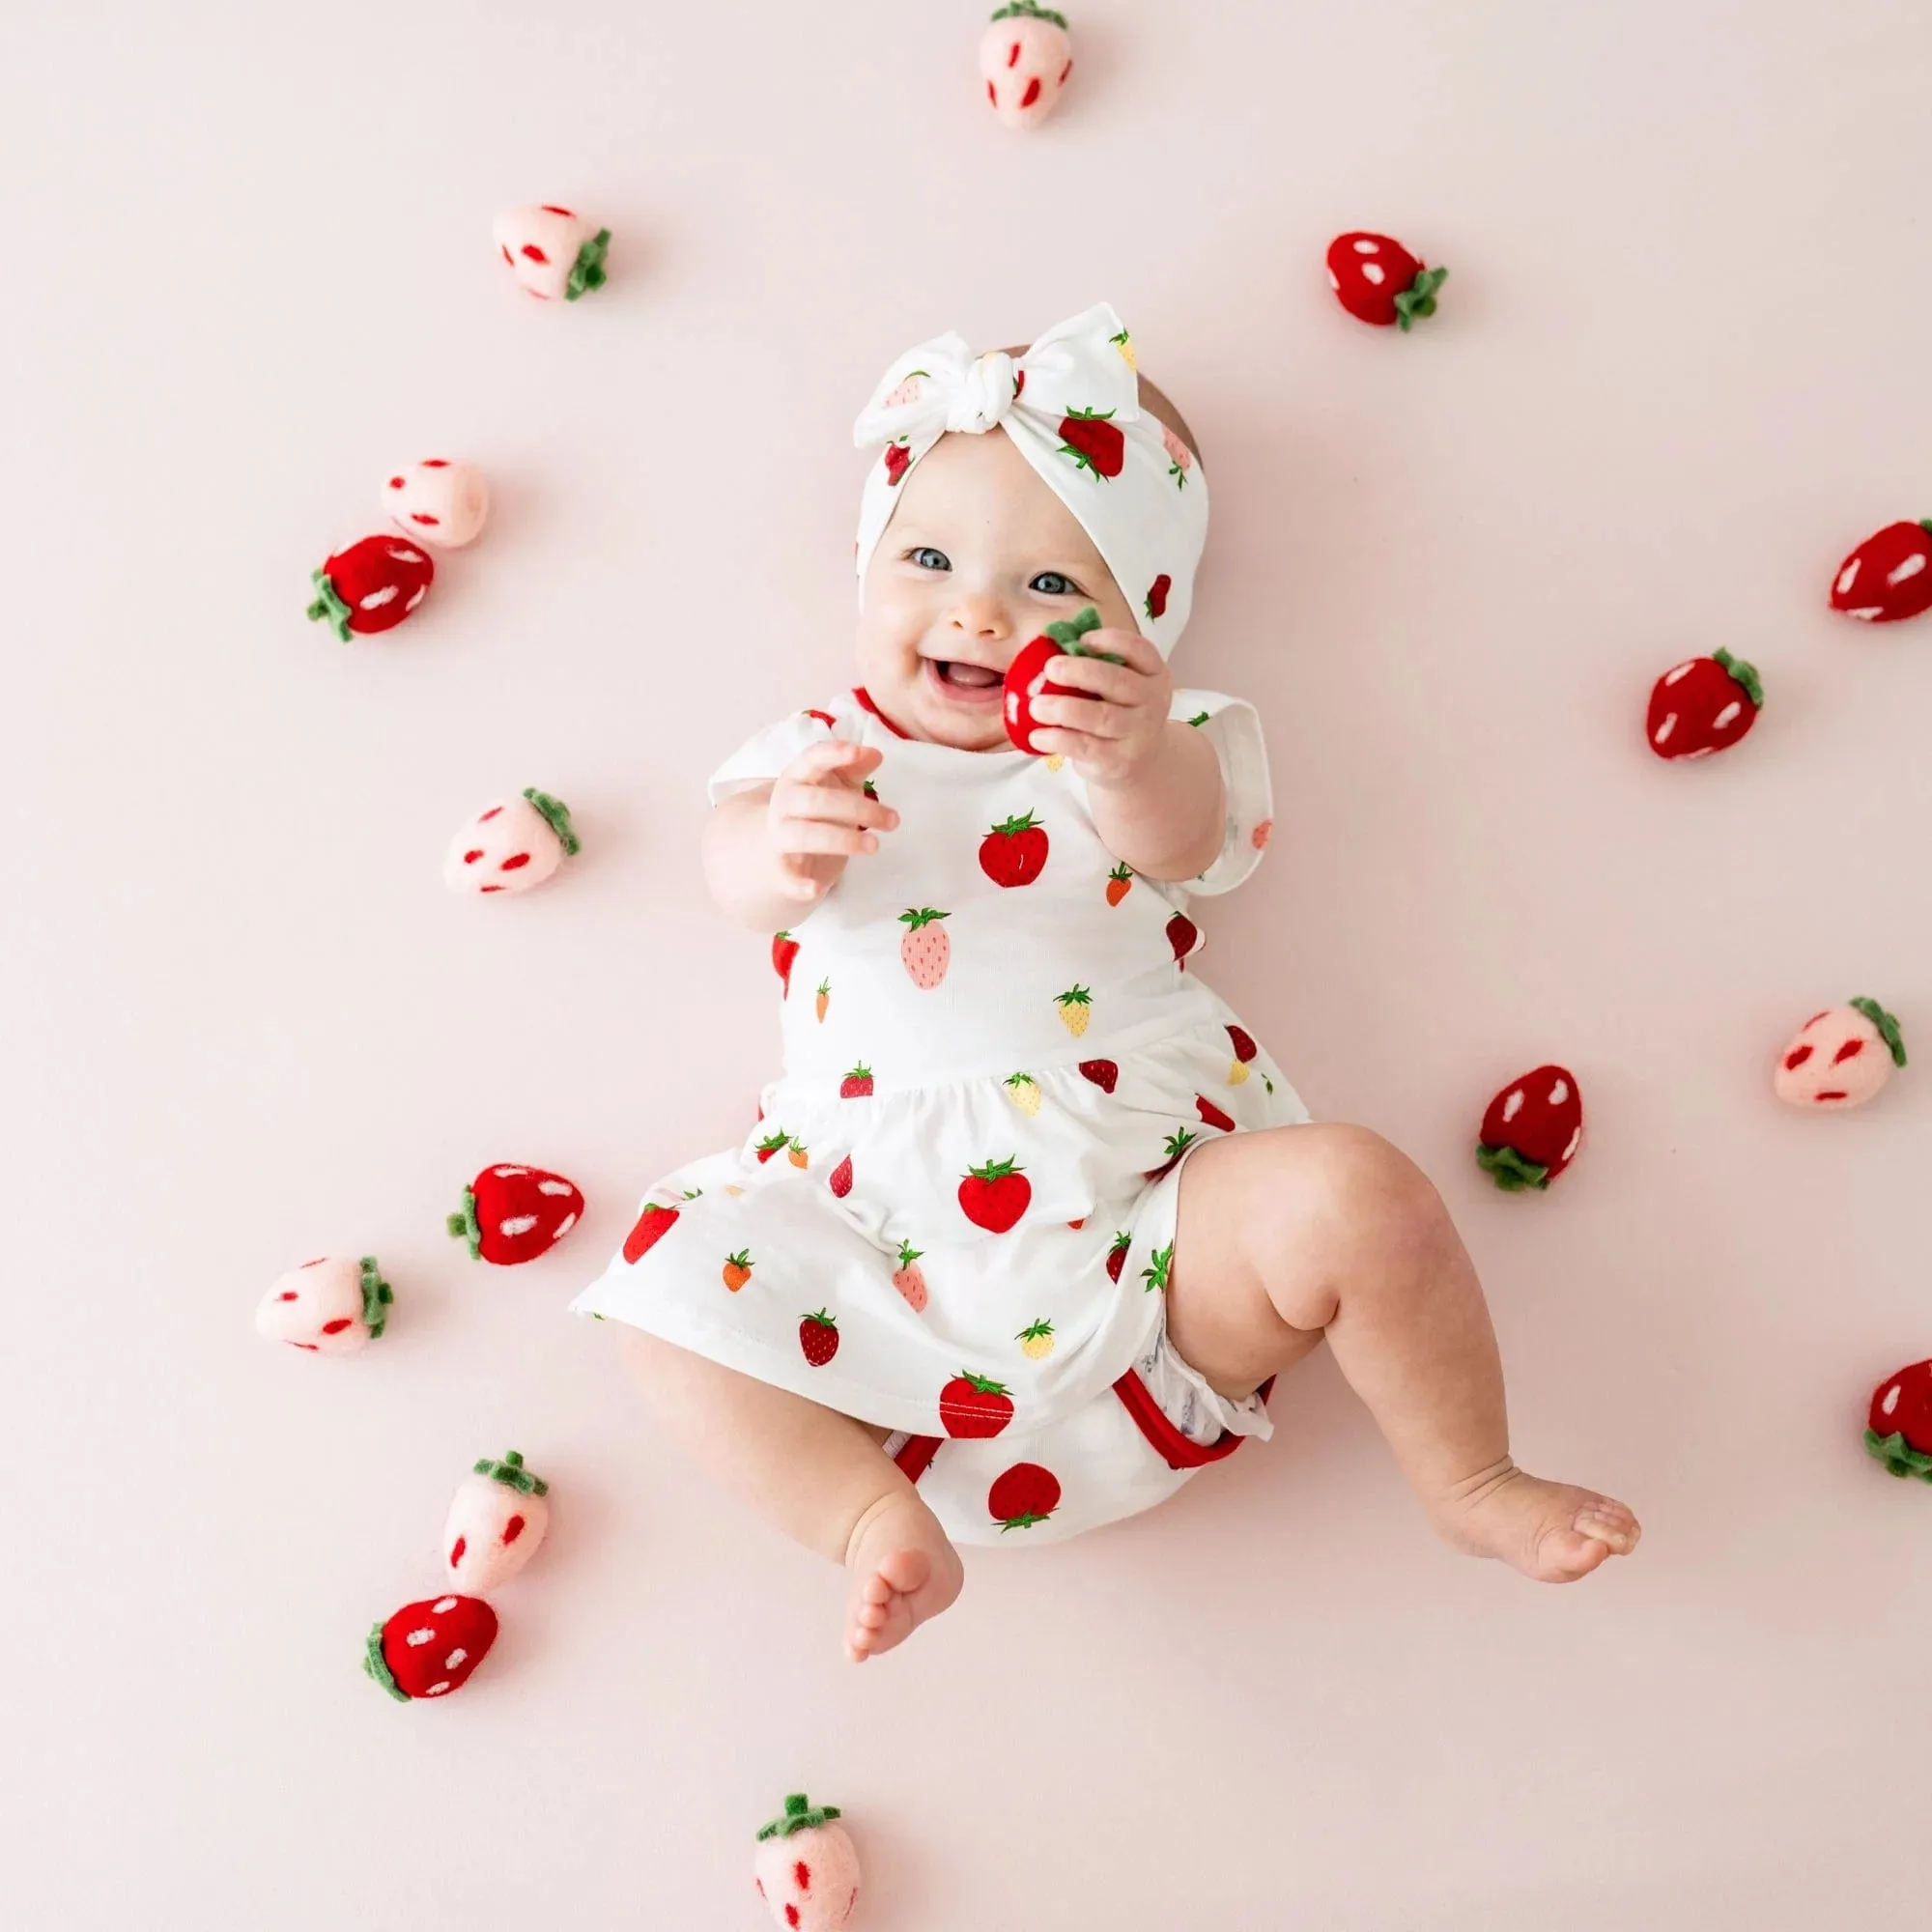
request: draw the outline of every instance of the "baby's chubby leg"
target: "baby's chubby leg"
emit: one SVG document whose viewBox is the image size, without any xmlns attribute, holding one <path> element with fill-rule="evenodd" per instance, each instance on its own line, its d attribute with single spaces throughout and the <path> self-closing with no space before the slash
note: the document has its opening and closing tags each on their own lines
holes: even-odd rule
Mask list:
<svg viewBox="0 0 1932 1932">
<path fill-rule="evenodd" d="M 1243 1395 L 1326 1339 L 1441 1535 L 1469 1553 L 1497 1556 L 1540 1581 L 1571 1581 L 1636 1546 L 1640 1526 L 1627 1506 L 1590 1491 L 1528 1476 L 1511 1459 L 1500 1360 L 1480 1284 L 1436 1191 L 1406 1156 L 1367 1129 L 1314 1123 L 1234 1135 L 1201 1149 L 1182 1170 L 1174 1267 L 1168 1293 L 1169 1334 L 1178 1352 L 1225 1394 Z"/>
<path fill-rule="evenodd" d="M 844 1642 L 855 1662 L 897 1646 L 920 1624 L 951 1606 L 964 1582 L 961 1561 L 927 1506 L 880 1446 L 884 1434 L 788 1391 L 770 1386 L 634 1329 L 619 1331 L 624 1358 L 668 1434 L 724 1487 L 794 1540 L 846 1566 L 851 1580 Z"/>
</svg>

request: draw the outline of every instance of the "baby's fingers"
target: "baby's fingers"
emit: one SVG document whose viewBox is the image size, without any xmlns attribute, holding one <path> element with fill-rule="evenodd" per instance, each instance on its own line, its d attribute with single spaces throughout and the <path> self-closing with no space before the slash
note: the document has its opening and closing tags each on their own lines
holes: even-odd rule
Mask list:
<svg viewBox="0 0 1932 1932">
<path fill-rule="evenodd" d="M 792 761 L 781 775 L 780 783 L 788 781 L 810 785 L 829 781 L 857 792 L 864 779 L 877 769 L 883 758 L 880 752 L 849 741 L 834 739 L 812 745 Z"/>
<path fill-rule="evenodd" d="M 778 850 L 784 855 L 832 855 L 848 856 L 874 852 L 879 848 L 876 834 L 859 827 L 808 818 L 783 818 L 774 826 L 774 838 Z"/>
<path fill-rule="evenodd" d="M 774 822 L 786 818 L 809 819 L 885 830 L 897 826 L 898 813 L 875 798 L 838 785 L 809 785 L 782 780 L 774 793 L 770 814 Z"/>
</svg>

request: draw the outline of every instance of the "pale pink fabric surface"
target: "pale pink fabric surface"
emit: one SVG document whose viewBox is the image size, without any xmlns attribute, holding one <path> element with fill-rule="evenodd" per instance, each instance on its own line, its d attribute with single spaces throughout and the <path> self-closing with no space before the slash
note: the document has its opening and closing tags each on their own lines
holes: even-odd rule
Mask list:
<svg viewBox="0 0 1932 1932">
<path fill-rule="evenodd" d="M 1931 1694 L 1932 1493 L 1886 1478 L 1858 1444 L 1869 1389 L 1932 1346 L 1923 1174 L 1932 1129 L 1932 918 L 1922 887 L 1932 619 L 1876 634 L 1825 611 L 1832 570 L 1870 528 L 1932 512 L 1924 196 L 1932 19 L 1900 0 L 1451 8 L 1427 0 L 1083 5 L 1075 80 L 1052 123 L 1023 141 L 994 123 L 975 71 L 979 9 L 582 6 L 557 14 L 353 0 L 317 27 L 278 9 L 40 10 L 9 22 L 0 95 L 8 173 L 7 779 L 16 805 L 0 961 L 13 1325 L 0 1375 L 13 1456 L 4 1854 L 12 1922 L 31 1929 L 758 1926 L 750 1836 L 790 1788 L 848 1808 L 875 1926 L 1486 1932 L 1800 1932 L 1917 1908 L 1932 1876 L 1919 1778 L 1894 1775 Z M 1318 1112 L 1387 1130 L 1437 1175 L 1491 1281 L 1524 1459 L 1628 1494 L 1647 1521 L 1641 1557 L 1575 1591 L 1540 1590 L 1432 1544 L 1368 1421 L 1321 1359 L 1283 1383 L 1276 1433 L 1150 1518 L 1055 1552 L 974 1555 L 966 1601 L 905 1653 L 855 1673 L 838 1655 L 840 1581 L 686 1479 L 620 1383 L 608 1335 L 562 1309 L 626 1230 L 635 1188 L 684 1150 L 735 1138 L 775 1055 L 766 950 L 706 910 L 695 856 L 704 774 L 755 725 L 839 673 L 851 626 L 852 417 L 886 355 L 938 327 L 1017 342 L 1105 288 L 1213 466 L 1216 524 L 1178 673 L 1262 705 L 1282 809 L 1269 863 L 1206 915 L 1202 970 L 1267 1041 Z M 552 1547 L 501 1600 L 502 1638 L 447 1708 L 404 1711 L 357 1675 L 368 1623 L 440 1587 L 435 1540 L 455 1480 L 510 1441 L 555 1486 Z M 430 606 L 391 638 L 340 646 L 301 620 L 310 568 L 379 523 L 369 481 L 396 450 L 461 450 L 496 487 L 488 539 L 442 563 Z M 1928 1053 L 1867 1109 L 1820 1121 L 1777 1105 L 1769 1066 L 1797 1018 L 1858 991 L 1884 998 Z M 586 849 L 543 894 L 478 912 L 438 882 L 450 827 L 524 773 L 568 799 Z M 1466 1151 L 1494 1086 L 1551 1056 L 1584 1082 L 1592 1141 L 1548 1200 L 1494 1195 Z M 466 1179 L 490 1159 L 536 1160 L 584 1184 L 587 1223 L 551 1259 L 509 1274 L 470 1264 L 440 1228 Z M 292 1260 L 374 1252 L 397 1294 L 381 1345 L 327 1362 L 256 1339 L 254 1298 Z M 1759 665 L 1770 701 L 1747 744 L 1684 770 L 1645 751 L 1643 702 L 1661 669 L 1721 642 Z M 567 309 L 524 298 L 490 244 L 493 212 L 523 198 L 581 204 L 613 228 L 610 286 Z M 1370 225 L 1452 267 L 1439 315 L 1406 339 L 1350 322 L 1321 272 L 1329 237 Z"/>
</svg>

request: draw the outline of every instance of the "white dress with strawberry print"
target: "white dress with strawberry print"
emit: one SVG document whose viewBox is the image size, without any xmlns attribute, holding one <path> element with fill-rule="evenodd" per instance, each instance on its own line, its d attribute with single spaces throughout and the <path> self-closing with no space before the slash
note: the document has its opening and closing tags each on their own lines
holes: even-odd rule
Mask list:
<svg viewBox="0 0 1932 1932">
<path fill-rule="evenodd" d="M 1173 1247 L 1179 1161 L 1216 1134 L 1307 1120 L 1299 1098 L 1194 967 L 1201 937 L 1184 909 L 1190 895 L 1229 891 L 1254 869 L 1268 837 L 1271 808 L 1264 739 L 1252 706 L 1209 692 L 1181 691 L 1172 712 L 1213 742 L 1227 781 L 1227 835 L 1217 860 L 1185 889 L 1135 876 L 1101 843 L 1073 766 L 1014 752 L 973 753 L 905 738 L 857 691 L 761 732 L 712 776 L 712 801 L 777 777 L 804 749 L 832 736 L 883 753 L 871 784 L 900 817 L 876 853 L 854 859 L 831 893 L 771 949 L 781 980 L 784 1072 L 762 1091 L 760 1119 L 742 1146 L 689 1162 L 651 1186 L 623 1248 L 574 1309 L 624 1321 L 762 1380 L 917 1440 L 1035 1436 L 1112 1393 L 1156 1339 Z M 1066 1509 L 1060 1534 L 1126 1510 Z"/>
</svg>

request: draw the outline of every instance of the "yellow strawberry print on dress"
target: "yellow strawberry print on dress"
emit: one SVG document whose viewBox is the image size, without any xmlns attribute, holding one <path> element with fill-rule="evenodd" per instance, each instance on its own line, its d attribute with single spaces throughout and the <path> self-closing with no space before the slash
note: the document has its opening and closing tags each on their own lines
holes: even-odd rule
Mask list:
<svg viewBox="0 0 1932 1932">
<path fill-rule="evenodd" d="M 1088 988 L 1077 983 L 1070 988 L 1055 996 L 1063 1022 L 1073 1037 L 1078 1037 L 1086 1034 L 1090 1022 L 1092 994 Z"/>
</svg>

